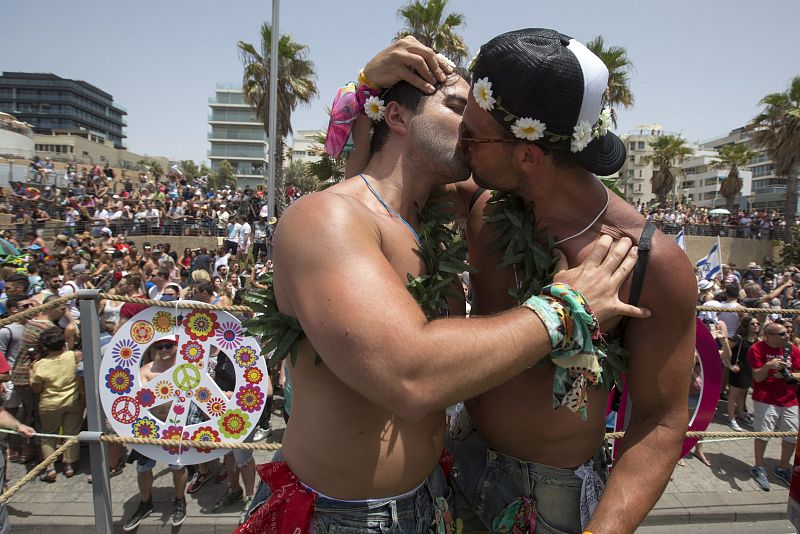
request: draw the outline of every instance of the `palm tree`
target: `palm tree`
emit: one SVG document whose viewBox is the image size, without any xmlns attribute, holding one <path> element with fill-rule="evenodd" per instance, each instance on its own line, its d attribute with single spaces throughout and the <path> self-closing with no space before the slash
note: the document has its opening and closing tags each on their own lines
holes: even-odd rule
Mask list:
<svg viewBox="0 0 800 534">
<path fill-rule="evenodd" d="M 720 155 L 718 160 L 710 165 L 714 168 L 725 168 L 729 169 L 728 174 L 720 186 L 720 193 L 726 200 L 726 206 L 729 211 L 733 212 L 735 199 L 740 193 L 742 185 L 742 181 L 739 175 L 739 168 L 747 164 L 756 154 L 744 144 L 734 144 L 723 146 L 720 151 Z"/>
<path fill-rule="evenodd" d="M 617 128 L 617 116 L 616 109 L 619 105 L 628 108 L 634 106 L 634 98 L 629 85 L 631 72 L 634 68 L 625 48 L 618 46 L 605 46 L 604 37 L 601 35 L 586 43 L 587 48 L 600 58 L 606 66 L 609 72 L 609 81 L 604 100 L 611 109 L 613 126 Z"/>
<path fill-rule="evenodd" d="M 768 94 L 759 103 L 765 107 L 752 121 L 750 127 L 754 129 L 753 140 L 756 145 L 766 149 L 775 166 L 775 174 L 786 179 L 787 188 L 785 206 L 785 216 L 788 228 L 793 228 L 796 218 L 798 191 L 797 192 L 798 168 L 800 164 L 800 76 L 794 78 L 786 92 Z"/>
<path fill-rule="evenodd" d="M 275 165 L 276 216 L 280 216 L 285 208 L 286 202 L 283 184 L 284 139 L 292 131 L 291 115 L 300 103 L 307 104 L 317 93 L 315 69 L 313 63 L 307 58 L 308 47 L 293 40 L 291 35 L 284 34 L 279 37 L 277 88 L 277 139 L 269 141 L 275 143 L 275 161 L 268 164 Z M 271 40 L 271 26 L 265 22 L 261 28 L 261 40 L 259 49 L 243 41 L 238 41 L 239 54 L 244 66 L 243 80 L 242 84 L 246 101 L 255 108 L 257 115 L 268 133 L 269 109 L 269 83 Z"/>
<path fill-rule="evenodd" d="M 468 50 L 463 38 L 456 32 L 457 28 L 465 24 L 464 14 L 453 12 L 444 17 L 444 11 L 447 6 L 448 0 L 416 0 L 398 10 L 398 14 L 406 26 L 395 36 L 396 40 L 406 36 L 413 36 L 423 44 L 444 55 L 458 65 L 462 65 L 468 54 Z"/>
<path fill-rule="evenodd" d="M 643 158 L 645 162 L 652 163 L 655 168 L 651 180 L 653 194 L 656 196 L 660 205 L 665 206 L 667 195 L 671 192 L 675 182 L 675 178 L 671 171 L 671 167 L 682 162 L 693 150 L 685 144 L 686 140 L 680 136 L 666 134 L 657 136 L 650 144 L 654 153 Z"/>
</svg>

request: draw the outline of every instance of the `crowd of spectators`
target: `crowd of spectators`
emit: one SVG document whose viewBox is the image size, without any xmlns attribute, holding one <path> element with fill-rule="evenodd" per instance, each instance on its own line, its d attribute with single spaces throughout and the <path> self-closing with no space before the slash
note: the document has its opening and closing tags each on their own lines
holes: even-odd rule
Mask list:
<svg viewBox="0 0 800 534">
<path fill-rule="evenodd" d="M 796 435 L 798 430 L 798 380 L 800 376 L 800 315 L 788 311 L 800 309 L 800 269 L 796 266 L 776 267 L 770 264 L 763 266 L 751 261 L 744 270 L 737 270 L 735 265 L 722 265 L 720 274 L 713 279 L 698 279 L 698 304 L 733 310 L 729 311 L 703 311 L 698 314 L 717 340 L 724 372 L 724 381 L 721 398 L 726 401 L 727 422 L 731 429 L 738 432 L 751 429 L 758 432 L 788 431 Z M 767 439 L 756 438 L 754 442 L 754 462 L 752 475 L 757 485 L 767 492 L 770 488 L 769 476 L 764 461 Z M 791 459 L 795 449 L 796 437 L 782 438 L 781 455 L 778 464 L 771 474 L 788 486 L 791 482 Z M 756 309 L 751 314 L 734 310 L 740 307 Z M 701 453 L 695 453 L 701 460 L 710 465 Z"/>
<path fill-rule="evenodd" d="M 110 193 L 107 174 L 84 176 L 77 172 L 70 189 L 16 185 L 12 193 L 4 195 L 0 204 L 13 208 L 16 231 L 4 235 L 24 253 L 24 261 L 7 261 L 0 269 L 0 314 L 10 315 L 85 288 L 97 288 L 112 294 L 169 301 L 183 298 L 224 305 L 241 304 L 245 289 L 261 287 L 256 279 L 271 269 L 269 246 L 276 219 L 267 216 L 264 190 L 222 188 L 213 192 L 205 185 L 172 174 L 156 185 L 146 180 L 133 188 L 123 179 L 120 193 Z M 0 351 L 7 359 L 11 371 L 1 385 L 3 408 L 41 433 L 77 434 L 84 420 L 85 403 L 79 314 L 76 300 L 0 329 Z M 238 502 L 245 506 L 253 493 L 255 470 L 251 455 L 233 454 L 213 473 L 210 465 L 175 472 L 176 499 L 170 522 L 179 526 L 186 514 L 185 494 L 195 493 L 215 473 L 230 489 L 208 510 L 219 513 Z M 127 462 L 136 461 L 142 505 L 125 525 L 132 528 L 152 510 L 148 485 L 152 463 L 146 458 L 131 458 L 121 446 L 109 447 L 110 477 L 121 473 Z M 98 306 L 102 344 L 108 343 L 116 330 L 145 306 L 102 299 Z M 25 464 L 52 453 L 56 440 L 13 437 L 8 444 L 8 460 Z M 169 236 L 186 234 L 205 226 L 186 213 L 192 209 L 211 214 L 207 231 L 209 245 L 216 244 L 218 236 L 223 245 L 173 250 Z M 59 468 L 64 477 L 72 477 L 80 460 L 80 449 L 75 447 L 65 451 Z M 260 440 L 270 436 L 271 397 L 251 439 Z M 215 379 L 223 388 L 227 357 L 221 351 L 215 358 Z M 43 221 L 62 220 L 56 234 L 43 237 Z M 60 472 L 55 467 L 45 470 L 40 477 L 43 482 L 58 482 Z M 142 225 L 151 236 L 137 245 L 129 236 L 140 233 Z M 144 360 L 150 362 L 160 347 L 149 348 Z M 150 217 L 136 218 L 139 209 L 149 210 Z"/>
<path fill-rule="evenodd" d="M 711 208 L 677 204 L 674 209 L 656 208 L 650 208 L 638 201 L 635 206 L 639 212 L 652 221 L 663 232 L 671 234 L 678 234 L 682 228 L 686 235 L 698 235 L 731 237 L 749 239 L 760 239 L 783 240 L 787 235 L 786 220 L 774 209 L 769 210 L 763 209 L 738 210 L 730 213 L 711 213 Z"/>
</svg>

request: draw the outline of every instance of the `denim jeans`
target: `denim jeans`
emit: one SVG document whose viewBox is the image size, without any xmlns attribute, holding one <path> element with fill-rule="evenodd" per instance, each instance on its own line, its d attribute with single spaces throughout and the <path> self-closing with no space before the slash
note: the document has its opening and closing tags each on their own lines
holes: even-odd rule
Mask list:
<svg viewBox="0 0 800 534">
<path fill-rule="evenodd" d="M 366 501 L 342 501 L 317 494 L 312 523 L 312 532 L 319 534 L 357 534 L 361 533 L 384 534 L 447 534 L 434 526 L 437 510 L 448 517 L 453 507 L 452 492 L 440 467 L 438 465 L 419 488 L 396 498 L 370 500 Z M 272 492 L 267 484 L 260 482 L 249 513 L 254 514 L 258 508 L 268 500 Z M 272 461 L 282 461 L 281 451 L 278 451 Z"/>
<path fill-rule="evenodd" d="M 601 449 L 595 458 L 575 469 L 563 469 L 525 461 L 491 450 L 478 432 L 465 409 L 455 416 L 447 442 L 447 449 L 455 456 L 455 464 L 451 472 L 451 484 L 455 495 L 456 516 L 463 521 L 463 533 L 492 531 L 493 522 L 516 500 L 522 497 L 532 497 L 536 512 L 536 534 L 547 533 L 557 534 L 581 532 L 586 525 L 582 523 L 582 515 L 588 520 L 598 501 L 607 477 L 605 450 Z"/>
</svg>

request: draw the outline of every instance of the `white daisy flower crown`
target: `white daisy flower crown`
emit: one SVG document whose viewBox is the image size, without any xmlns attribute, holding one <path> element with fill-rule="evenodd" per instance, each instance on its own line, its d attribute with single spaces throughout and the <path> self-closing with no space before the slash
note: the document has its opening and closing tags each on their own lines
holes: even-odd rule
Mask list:
<svg viewBox="0 0 800 534">
<path fill-rule="evenodd" d="M 494 96 L 491 83 L 487 76 L 474 82 L 472 92 L 479 107 L 486 111 L 492 111 L 496 108 L 506 114 L 504 118 L 505 122 L 511 123 L 511 130 L 516 137 L 528 141 L 536 141 L 546 137 L 548 142 L 555 143 L 571 139 L 570 151 L 574 153 L 584 150 L 593 138 L 598 138 L 607 135 L 611 121 L 611 109 L 605 106 L 595 124 L 591 124 L 587 121 L 581 121 L 574 126 L 572 135 L 563 135 L 549 132 L 545 123 L 530 117 L 521 117 L 511 112 L 501 105 L 501 95 Z"/>
</svg>

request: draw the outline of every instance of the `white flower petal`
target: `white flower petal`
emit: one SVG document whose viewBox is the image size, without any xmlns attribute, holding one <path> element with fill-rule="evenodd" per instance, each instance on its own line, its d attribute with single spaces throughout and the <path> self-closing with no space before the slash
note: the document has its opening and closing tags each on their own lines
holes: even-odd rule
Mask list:
<svg viewBox="0 0 800 534">
<path fill-rule="evenodd" d="M 370 96 L 365 102 L 364 107 L 364 111 L 367 116 L 371 119 L 375 121 L 379 121 L 383 119 L 385 108 L 384 101 L 375 96 Z"/>
<path fill-rule="evenodd" d="M 535 141 L 543 137 L 546 130 L 546 125 L 540 121 L 528 117 L 524 117 L 516 120 L 511 128 L 516 137 L 530 141 Z"/>
<path fill-rule="evenodd" d="M 570 150 L 574 153 L 582 151 L 589 143 L 592 137 L 592 125 L 587 121 L 582 121 L 574 127 Z"/>
<path fill-rule="evenodd" d="M 496 101 L 493 97 L 492 85 L 488 78 L 484 77 L 476 81 L 473 88 L 473 95 L 479 107 L 487 111 L 491 111 L 494 107 Z"/>
</svg>

